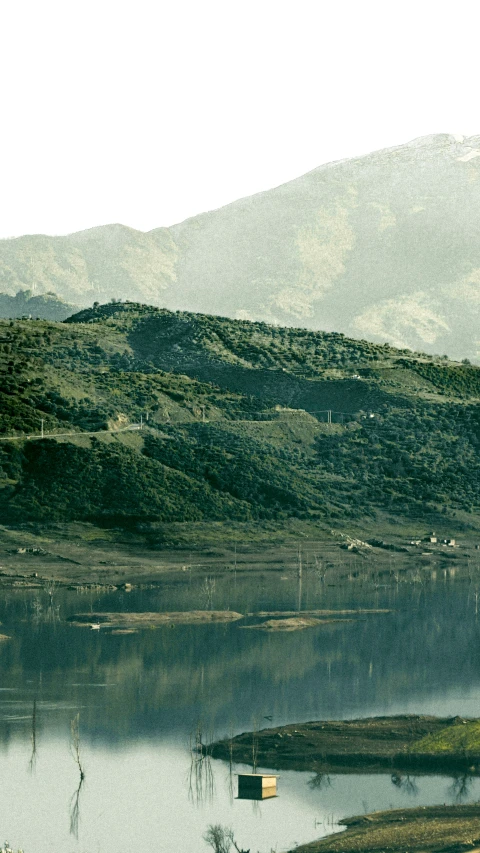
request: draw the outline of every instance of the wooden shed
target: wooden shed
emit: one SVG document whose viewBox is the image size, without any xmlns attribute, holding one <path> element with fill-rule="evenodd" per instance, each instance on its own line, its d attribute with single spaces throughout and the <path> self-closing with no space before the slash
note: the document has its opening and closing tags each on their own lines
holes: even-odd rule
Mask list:
<svg viewBox="0 0 480 853">
<path fill-rule="evenodd" d="M 277 796 L 276 786 L 278 776 L 270 774 L 250 774 L 238 774 L 238 799 L 261 800 Z"/>
</svg>

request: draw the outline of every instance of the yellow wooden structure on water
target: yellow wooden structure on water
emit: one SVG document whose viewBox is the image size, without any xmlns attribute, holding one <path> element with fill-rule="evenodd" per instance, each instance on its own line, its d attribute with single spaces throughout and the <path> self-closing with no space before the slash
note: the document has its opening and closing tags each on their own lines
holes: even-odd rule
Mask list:
<svg viewBox="0 0 480 853">
<path fill-rule="evenodd" d="M 270 774 L 253 774 L 238 774 L 238 799 L 261 800 L 278 796 L 277 795 L 276 785 L 278 776 Z"/>
</svg>

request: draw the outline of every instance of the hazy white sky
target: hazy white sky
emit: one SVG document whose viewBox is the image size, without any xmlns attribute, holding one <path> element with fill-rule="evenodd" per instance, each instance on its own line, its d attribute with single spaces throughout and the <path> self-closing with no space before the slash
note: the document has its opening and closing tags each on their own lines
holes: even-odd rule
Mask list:
<svg viewBox="0 0 480 853">
<path fill-rule="evenodd" d="M 432 133 L 480 134 L 478 79 L 478 0 L 445 4 L 423 0 L 396 2 L 369 0 L 294 0 L 222 0 L 155 0 L 4 0 L 0 7 L 1 134 L 0 237 L 32 233 L 61 234 L 116 221 L 143 230 L 166 225 L 292 179 L 325 162 L 361 154 Z"/>
</svg>

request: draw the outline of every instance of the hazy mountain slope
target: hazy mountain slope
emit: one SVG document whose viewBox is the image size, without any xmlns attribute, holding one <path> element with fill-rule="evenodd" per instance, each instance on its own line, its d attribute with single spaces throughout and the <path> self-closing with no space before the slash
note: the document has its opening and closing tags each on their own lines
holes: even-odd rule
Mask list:
<svg viewBox="0 0 480 853">
<path fill-rule="evenodd" d="M 162 293 L 175 279 L 176 248 L 167 230 L 161 228 L 148 235 L 120 225 L 108 225 L 66 236 L 54 237 L 35 235 L 0 241 L 0 286 L 2 291 L 12 295 L 22 288 L 34 288 L 37 294 L 53 290 L 63 298 L 84 305 L 111 298 L 142 299 L 149 302 L 162 302 Z"/>
<path fill-rule="evenodd" d="M 447 135 L 437 135 L 363 157 L 321 167 L 285 185 L 190 219 L 179 225 L 145 234 L 117 225 L 98 228 L 65 237 L 26 237 L 0 242 L 0 285 L 6 293 L 36 285 L 37 291 L 54 290 L 65 299 L 86 304 L 110 298 L 136 299 L 163 306 L 342 332 L 355 336 L 458 357 L 480 357 L 480 240 L 478 229 L 480 210 L 480 136 L 463 140 Z"/>
<path fill-rule="evenodd" d="M 480 369 L 330 334 L 206 316 L 177 313 L 134 304 L 109 304 L 84 311 L 62 324 L 43 321 L 0 321 L 0 433 L 18 440 L 0 442 L 0 511 L 4 522 L 94 520 L 115 524 L 214 520 L 317 519 L 329 524 L 336 518 L 363 520 L 388 511 L 397 519 L 449 517 L 459 511 L 476 524 L 480 515 Z M 121 431 L 143 417 L 144 430 Z M 41 421 L 49 438 L 38 439 Z M 80 434 L 100 430 L 111 431 L 95 435 Z"/>
<path fill-rule="evenodd" d="M 480 241 L 476 224 L 480 211 L 480 158 L 470 156 L 480 145 L 480 137 L 460 143 L 450 136 L 436 136 L 362 158 L 320 168 L 284 186 L 202 216 L 170 229 L 179 247 L 178 278 L 185 308 L 332 330 L 432 352 L 446 351 L 457 357 L 477 357 L 480 350 Z"/>
<path fill-rule="evenodd" d="M 55 294 L 47 292 L 35 295 L 29 290 L 20 290 L 14 297 L 4 293 L 0 293 L 0 318 L 11 319 L 24 317 L 37 319 L 38 318 L 56 321 L 62 321 L 78 311 L 79 306 L 67 303 Z"/>
</svg>

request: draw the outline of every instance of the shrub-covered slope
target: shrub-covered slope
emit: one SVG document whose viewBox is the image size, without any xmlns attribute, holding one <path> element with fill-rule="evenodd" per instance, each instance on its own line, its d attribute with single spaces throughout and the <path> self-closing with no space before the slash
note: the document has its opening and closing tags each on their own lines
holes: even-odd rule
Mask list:
<svg viewBox="0 0 480 853">
<path fill-rule="evenodd" d="M 323 520 L 372 517 L 380 510 L 411 517 L 433 513 L 480 510 L 480 368 L 331 334 L 161 310 L 131 303 L 115 303 L 83 311 L 63 323 L 20 320 L 0 323 L 0 366 L 2 373 L 0 428 L 2 436 L 19 439 L 0 442 L 0 505 L 5 521 L 86 519 L 118 524 L 162 521 L 283 519 L 291 516 Z M 28 439 L 39 434 L 42 422 L 46 439 Z M 142 421 L 143 429 L 126 429 Z"/>
</svg>

